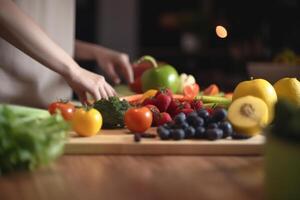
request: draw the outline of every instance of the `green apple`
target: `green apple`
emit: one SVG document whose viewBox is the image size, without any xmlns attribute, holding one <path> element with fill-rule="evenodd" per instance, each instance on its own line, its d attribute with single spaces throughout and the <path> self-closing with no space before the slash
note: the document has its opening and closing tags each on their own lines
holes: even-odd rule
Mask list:
<svg viewBox="0 0 300 200">
<path fill-rule="evenodd" d="M 154 68 L 149 69 L 144 72 L 141 79 L 142 81 L 142 88 L 143 92 L 144 92 L 150 89 L 169 88 L 171 89 L 173 93 L 176 93 L 178 89 L 179 83 L 179 77 L 178 73 L 174 67 L 168 64 L 163 64 L 157 65 L 157 64 L 154 58 L 149 56 L 147 56 L 143 58 L 146 59 L 151 59 L 151 62 L 155 63 L 154 64 Z"/>
</svg>

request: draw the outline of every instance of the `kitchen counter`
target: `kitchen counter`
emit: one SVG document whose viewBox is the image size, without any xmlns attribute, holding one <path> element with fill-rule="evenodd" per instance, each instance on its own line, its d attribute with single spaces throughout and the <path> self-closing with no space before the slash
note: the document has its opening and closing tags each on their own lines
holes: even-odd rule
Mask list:
<svg viewBox="0 0 300 200">
<path fill-rule="evenodd" d="M 259 156 L 144 156 L 81 155 L 68 155 L 60 158 L 52 165 L 30 173 L 22 172 L 0 177 L 0 200 L 32 200 L 37 199 L 41 200 L 52 199 L 50 200 L 69 199 L 75 200 L 85 199 L 89 200 L 96 199 L 118 199 L 127 200 L 141 199 L 145 200 L 162 199 L 182 199 L 186 200 L 193 199 L 263 199 L 263 157 Z"/>
</svg>

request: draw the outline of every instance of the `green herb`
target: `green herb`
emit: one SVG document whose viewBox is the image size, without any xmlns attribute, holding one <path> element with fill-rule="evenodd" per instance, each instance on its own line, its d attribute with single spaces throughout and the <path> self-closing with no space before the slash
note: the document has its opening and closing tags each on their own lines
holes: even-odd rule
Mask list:
<svg viewBox="0 0 300 200">
<path fill-rule="evenodd" d="M 113 129 L 114 128 L 123 128 L 124 126 L 124 115 L 126 111 L 130 108 L 130 104 L 125 100 L 121 100 L 117 97 L 110 97 L 107 99 L 102 99 L 96 102 L 95 101 L 94 108 L 100 111 L 100 112 L 103 118 L 103 128 Z"/>
<path fill-rule="evenodd" d="M 18 106 L 10 106 L 0 105 L 0 175 L 9 172 L 19 170 L 32 170 L 42 165 L 48 164 L 60 155 L 63 151 L 65 140 L 67 136 L 67 130 L 69 130 L 69 124 L 65 122 L 61 115 L 50 116 L 46 110 L 43 110 Z"/>
</svg>

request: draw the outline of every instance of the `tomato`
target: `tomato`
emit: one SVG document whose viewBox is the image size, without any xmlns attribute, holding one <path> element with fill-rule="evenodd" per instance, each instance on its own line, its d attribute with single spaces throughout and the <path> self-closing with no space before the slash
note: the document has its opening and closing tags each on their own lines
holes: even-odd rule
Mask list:
<svg viewBox="0 0 300 200">
<path fill-rule="evenodd" d="M 141 133 L 144 132 L 151 127 L 152 122 L 153 118 L 152 114 L 149 108 L 145 107 L 141 107 L 139 108 L 131 108 L 126 111 L 124 119 L 125 120 L 125 124 L 130 131 L 133 132 L 137 132 Z"/>
<path fill-rule="evenodd" d="M 72 118 L 74 114 L 75 110 L 75 106 L 70 102 L 56 101 L 58 102 L 54 102 L 49 105 L 48 110 L 51 115 L 55 114 L 58 110 L 60 112 L 65 120 L 70 121 Z"/>
<path fill-rule="evenodd" d="M 88 136 L 92 136 L 97 134 L 100 130 L 102 126 L 103 121 L 101 113 L 97 110 L 93 108 L 86 110 L 88 109 L 82 108 L 77 108 L 75 112 L 72 121 L 72 127 L 75 132 L 80 136 L 84 136 L 84 137 Z"/>
</svg>

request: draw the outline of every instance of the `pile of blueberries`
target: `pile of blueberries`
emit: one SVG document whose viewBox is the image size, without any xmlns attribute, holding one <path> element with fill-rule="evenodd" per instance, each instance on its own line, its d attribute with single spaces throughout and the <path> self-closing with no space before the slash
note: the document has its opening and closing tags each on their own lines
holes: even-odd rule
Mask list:
<svg viewBox="0 0 300 200">
<path fill-rule="evenodd" d="M 250 138 L 242 134 L 238 134 L 234 132 L 231 124 L 226 120 L 227 116 L 227 112 L 224 108 L 220 108 L 214 110 L 211 114 L 205 109 L 201 109 L 197 111 L 192 112 L 187 115 L 180 113 L 176 116 L 175 116 L 173 121 L 165 124 L 157 128 L 157 133 L 161 140 L 167 140 L 171 139 L 175 140 L 190 139 L 202 139 L 215 140 L 223 138 L 231 137 L 234 139 L 245 139 Z"/>
</svg>

